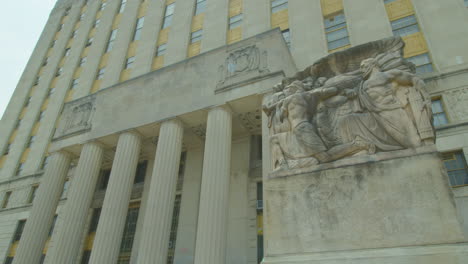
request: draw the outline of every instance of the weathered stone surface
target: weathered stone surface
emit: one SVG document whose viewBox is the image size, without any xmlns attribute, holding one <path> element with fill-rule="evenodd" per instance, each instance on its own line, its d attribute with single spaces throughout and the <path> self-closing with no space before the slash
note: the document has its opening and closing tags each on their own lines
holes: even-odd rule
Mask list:
<svg viewBox="0 0 468 264">
<path fill-rule="evenodd" d="M 265 242 L 266 256 L 273 256 L 289 254 L 295 255 L 316 252 L 426 245 L 462 242 L 464 238 L 457 217 L 452 193 L 448 187 L 448 181 L 442 164 L 437 153 L 433 152 L 400 158 L 359 164 L 352 166 L 342 167 L 267 179 L 264 184 L 265 210 Z"/>
<path fill-rule="evenodd" d="M 434 144 L 434 133 L 432 123 L 431 101 L 426 91 L 424 82 L 414 74 L 414 65 L 404 60 L 402 52 L 404 45 L 400 38 L 391 38 L 362 45 L 325 57 L 291 78 L 287 78 L 273 88 L 277 92 L 264 100 L 263 110 L 269 117 L 271 154 L 273 167 L 276 171 L 307 167 L 357 155 L 363 155 L 389 151 L 419 147 Z"/>
</svg>

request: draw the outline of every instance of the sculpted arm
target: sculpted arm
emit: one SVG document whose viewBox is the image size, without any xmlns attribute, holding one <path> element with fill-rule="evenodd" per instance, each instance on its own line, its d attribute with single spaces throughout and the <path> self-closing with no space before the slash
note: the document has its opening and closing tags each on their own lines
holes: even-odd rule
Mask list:
<svg viewBox="0 0 468 264">
<path fill-rule="evenodd" d="M 415 77 L 416 76 L 412 74 L 404 71 L 398 70 L 393 70 L 386 72 L 389 75 L 390 79 L 400 84 L 401 85 L 414 85 Z"/>
</svg>

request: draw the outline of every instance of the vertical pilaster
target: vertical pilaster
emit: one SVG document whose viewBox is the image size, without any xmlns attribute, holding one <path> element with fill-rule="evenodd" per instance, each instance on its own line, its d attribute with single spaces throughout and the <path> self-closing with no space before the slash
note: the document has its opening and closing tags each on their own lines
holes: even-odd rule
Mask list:
<svg viewBox="0 0 468 264">
<path fill-rule="evenodd" d="M 243 39 L 248 38 L 264 32 L 269 30 L 271 27 L 270 19 L 271 15 L 271 0 L 258 0 L 254 1 L 244 0 L 243 4 L 244 8 L 244 16 L 242 28 L 246 30 L 243 33 Z"/>
<path fill-rule="evenodd" d="M 73 182 L 70 188 L 67 201 L 63 214 L 63 225 L 59 232 L 56 244 L 50 253 L 55 263 L 73 263 L 77 258 L 82 240 L 83 231 L 86 224 L 87 217 L 94 193 L 103 157 L 103 148 L 95 143 L 86 143 L 83 147 L 79 161 L 74 175 Z"/>
<path fill-rule="evenodd" d="M 167 255 L 171 225 L 179 166 L 181 153 L 183 133 L 183 124 L 178 120 L 173 119 L 165 122 L 161 125 L 153 171 L 152 180 L 147 200 L 151 203 L 146 207 L 145 218 L 143 222 L 143 228 L 144 232 L 141 241 L 138 262 L 140 264 L 163 264 L 167 262 Z"/>
<path fill-rule="evenodd" d="M 228 26 L 228 17 L 229 1 L 220 1 L 215 4 L 207 4 L 206 17 L 205 16 L 206 22 L 204 23 L 203 34 L 203 39 L 201 43 L 201 52 L 204 52 L 226 45 L 227 32 Z"/>
<path fill-rule="evenodd" d="M 116 152 L 111 170 L 111 173 L 103 204 L 90 259 L 90 264 L 113 264 L 117 262 L 122 237 L 124 229 L 129 202 L 139 156 L 141 147 L 141 140 L 139 136 L 132 132 L 125 132 L 119 136 Z"/>
<path fill-rule="evenodd" d="M 196 235 L 197 233 L 197 224 L 199 208 L 199 204 L 203 161 L 203 149 L 192 149 L 187 151 L 187 155 L 183 181 L 181 203 L 179 219 L 177 233 L 174 263 L 181 264 L 193 264 L 194 260 Z"/>
<path fill-rule="evenodd" d="M 62 152 L 52 153 L 50 162 L 47 166 L 35 199 L 18 247 L 13 263 L 16 264 L 38 264 L 41 258 L 43 249 L 49 233 L 64 184 L 71 160 L 69 154 Z"/>
<path fill-rule="evenodd" d="M 231 154 L 232 124 L 232 115 L 228 110 L 222 107 L 217 107 L 209 110 L 207 127 L 201 190 L 195 257 L 195 264 L 214 264 L 225 263 L 226 255 L 226 248 L 229 190 Z"/>
<path fill-rule="evenodd" d="M 167 52 L 165 56 L 165 61 L 164 65 L 169 65 L 186 59 L 187 55 L 187 48 L 189 44 L 192 19 L 194 11 L 195 5 L 195 0 L 185 0 L 183 1 L 177 1 L 175 9 L 174 16 L 168 38 L 167 48 Z"/>
</svg>

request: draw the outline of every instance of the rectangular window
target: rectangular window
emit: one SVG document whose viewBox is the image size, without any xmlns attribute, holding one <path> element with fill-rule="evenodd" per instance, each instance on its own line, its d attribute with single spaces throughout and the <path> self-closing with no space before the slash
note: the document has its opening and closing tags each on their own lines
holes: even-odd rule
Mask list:
<svg viewBox="0 0 468 264">
<path fill-rule="evenodd" d="M 175 8 L 175 2 L 166 6 L 165 13 L 162 26 L 162 29 L 169 27 L 171 25 Z"/>
<path fill-rule="evenodd" d="M 291 43 L 291 41 L 290 30 L 288 29 L 284 30 L 283 29 L 282 34 L 284 39 L 288 47 L 290 47 Z"/>
<path fill-rule="evenodd" d="M 37 76 L 33 85 L 35 86 L 38 85 L 41 78 L 40 76 Z"/>
<path fill-rule="evenodd" d="M 434 119 L 433 122 L 434 126 L 438 127 L 436 126 L 446 125 L 448 122 L 441 99 L 434 99 L 436 100 L 432 100 L 432 111 Z"/>
<path fill-rule="evenodd" d="M 64 16 L 68 16 L 70 12 L 70 9 L 72 8 L 67 8 L 65 11 L 65 12 Z"/>
<path fill-rule="evenodd" d="M 49 57 L 46 57 L 42 65 L 42 66 L 46 66 L 47 65 L 49 61 Z"/>
<path fill-rule="evenodd" d="M 29 140 L 26 147 L 27 148 L 32 147 L 30 146 L 34 143 L 35 139 L 35 136 L 31 136 L 29 139 Z"/>
<path fill-rule="evenodd" d="M 71 90 L 72 89 L 76 88 L 79 83 L 79 79 L 73 79 L 71 86 Z"/>
<path fill-rule="evenodd" d="M 144 162 L 139 163 L 136 170 L 136 174 L 134 182 L 136 185 L 136 183 L 140 183 L 144 182 L 146 173 L 147 165 L 147 161 L 142 161 Z"/>
<path fill-rule="evenodd" d="M 105 6 L 106 8 L 107 2 L 103 2 L 101 5 L 99 10 L 101 11 L 104 10 Z"/>
<path fill-rule="evenodd" d="M 13 191 L 7 191 L 4 196 L 2 204 L 2 209 L 7 208 L 12 192 Z"/>
<path fill-rule="evenodd" d="M 416 73 L 419 74 L 428 73 L 433 72 L 433 68 L 432 63 L 430 57 L 428 53 L 423 53 L 425 54 L 418 55 L 413 57 L 407 58 L 407 60 L 415 64 L 416 68 Z"/>
<path fill-rule="evenodd" d="M 120 253 L 130 253 L 132 249 L 135 234 L 137 221 L 139 212 L 139 208 L 137 207 L 135 208 L 129 208 L 127 215 L 124 231 L 121 244 Z"/>
<path fill-rule="evenodd" d="M 15 126 L 16 129 L 20 127 L 22 122 L 22 119 L 19 119 L 16 124 L 16 128 Z"/>
<path fill-rule="evenodd" d="M 88 39 L 86 44 L 86 48 L 87 47 L 91 46 L 93 42 L 93 38 L 92 37 Z"/>
<path fill-rule="evenodd" d="M 63 28 L 63 24 L 60 24 L 57 31 L 61 31 Z"/>
<path fill-rule="evenodd" d="M 53 40 L 50 47 L 53 48 L 55 46 L 56 42 L 56 40 Z"/>
<path fill-rule="evenodd" d="M 163 56 L 166 52 L 167 44 L 161 44 L 161 45 L 157 47 L 156 56 Z"/>
<path fill-rule="evenodd" d="M 13 242 L 16 242 L 20 240 L 26 223 L 26 220 L 19 220 L 13 237 Z"/>
<path fill-rule="evenodd" d="M 276 13 L 280 11 L 288 8 L 288 0 L 273 0 L 271 3 L 271 7 L 272 11 L 271 11 L 272 13 Z"/>
<path fill-rule="evenodd" d="M 63 72 L 63 68 L 61 67 L 59 68 L 58 69 L 56 73 L 56 77 L 60 76 Z"/>
<path fill-rule="evenodd" d="M 105 72 L 105 68 L 101 68 L 101 70 L 100 68 L 97 74 L 96 79 L 97 80 L 101 80 L 103 77 Z"/>
<path fill-rule="evenodd" d="M 98 185 L 98 189 L 101 190 L 105 190 L 107 187 L 109 180 L 111 172 L 111 170 L 109 169 L 105 170 L 103 170 L 101 171 Z"/>
<path fill-rule="evenodd" d="M 71 38 L 75 38 L 77 34 L 77 32 L 75 29 L 72 33 L 72 34 Z"/>
<path fill-rule="evenodd" d="M 140 17 L 142 18 L 138 18 L 136 25 L 135 31 L 133 39 L 133 41 L 140 40 L 141 38 L 141 32 L 144 25 L 144 17 Z"/>
<path fill-rule="evenodd" d="M 48 94 L 49 98 L 55 91 L 55 88 L 50 88 Z"/>
<path fill-rule="evenodd" d="M 79 63 L 79 67 L 81 67 L 86 63 L 87 59 L 87 57 L 82 57 L 84 58 L 81 58 Z"/>
<path fill-rule="evenodd" d="M 26 99 L 25 107 L 29 106 L 30 103 L 32 99 L 31 95 L 30 97 L 28 97 L 27 101 Z"/>
<path fill-rule="evenodd" d="M 84 12 L 83 14 L 81 14 L 79 19 L 81 22 L 84 18 L 85 16 Z"/>
<path fill-rule="evenodd" d="M 462 151 L 447 153 L 443 153 L 442 158 L 448 174 L 451 186 L 461 186 L 468 185 L 468 169 L 465 157 Z"/>
<path fill-rule="evenodd" d="M 239 14 L 229 18 L 229 29 L 231 29 L 239 27 L 242 23 L 243 14 Z"/>
<path fill-rule="evenodd" d="M 127 58 L 126 62 L 125 69 L 128 69 L 133 68 L 135 60 L 135 57 L 131 57 Z"/>
<path fill-rule="evenodd" d="M 24 163 L 20 163 L 17 168 L 15 175 L 21 175 L 24 168 Z"/>
<path fill-rule="evenodd" d="M 43 112 L 42 110 L 40 113 L 37 121 L 39 122 L 44 118 L 45 114 L 44 110 Z"/>
<path fill-rule="evenodd" d="M 195 43 L 196 42 L 201 41 L 202 37 L 203 30 L 197 30 L 199 31 L 192 32 L 191 35 L 191 43 Z"/>
<path fill-rule="evenodd" d="M 122 0 L 121 3 L 119 11 L 119 13 L 123 13 L 124 12 L 127 1 L 128 0 Z"/>
<path fill-rule="evenodd" d="M 106 53 L 111 51 L 113 47 L 113 44 L 116 38 L 117 34 L 117 29 L 113 30 L 112 30 L 110 35 L 109 38 L 108 44 L 106 48 Z"/>
<path fill-rule="evenodd" d="M 327 40 L 329 50 L 333 50 L 350 44 L 349 37 L 347 29 L 347 25 L 345 17 L 343 13 L 341 13 L 334 16 L 330 17 L 324 19 L 325 28 Z"/>
<path fill-rule="evenodd" d="M 391 22 L 392 30 L 394 35 L 397 36 L 401 36 L 401 37 L 409 35 L 416 33 L 420 31 L 419 28 L 418 23 L 415 16 L 411 15 Z"/>
<path fill-rule="evenodd" d="M 68 47 L 65 51 L 64 57 L 65 56 L 69 56 L 71 51 L 70 47 L 69 49 Z"/>
<path fill-rule="evenodd" d="M 206 0 L 196 0 L 195 13 L 195 15 L 197 15 L 201 13 L 205 12 L 206 8 Z"/>
<path fill-rule="evenodd" d="M 32 204 L 35 198 L 38 187 L 38 185 L 33 186 L 31 187 L 31 191 L 28 199 L 28 204 Z"/>
<path fill-rule="evenodd" d="M 168 259 L 167 263 L 173 263 L 174 253 L 176 245 L 176 240 L 177 236 L 178 226 L 180 211 L 181 199 L 181 195 L 176 195 L 173 212 L 171 227 L 170 234 L 169 246 L 168 255 Z"/>
<path fill-rule="evenodd" d="M 7 144 L 7 145 L 5 149 L 4 155 L 10 154 L 9 153 L 11 150 L 11 144 Z"/>
<path fill-rule="evenodd" d="M 100 23 L 100 19 L 96 19 L 94 23 L 94 28 L 98 27 L 99 23 Z"/>
</svg>

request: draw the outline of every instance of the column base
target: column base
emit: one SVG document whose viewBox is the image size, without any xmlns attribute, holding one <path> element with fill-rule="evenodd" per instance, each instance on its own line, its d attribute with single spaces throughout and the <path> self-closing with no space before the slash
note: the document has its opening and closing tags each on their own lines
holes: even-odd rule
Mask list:
<svg viewBox="0 0 468 264">
<path fill-rule="evenodd" d="M 396 263 L 405 264 L 439 264 L 443 263 L 452 264 L 461 264 L 466 263 L 468 256 L 468 244 L 463 243 L 459 244 L 450 244 L 410 247 L 400 247 L 379 249 L 351 250 L 342 251 L 287 255 L 270 257 L 266 257 L 261 264 L 352 264 L 392 264 Z"/>
</svg>

